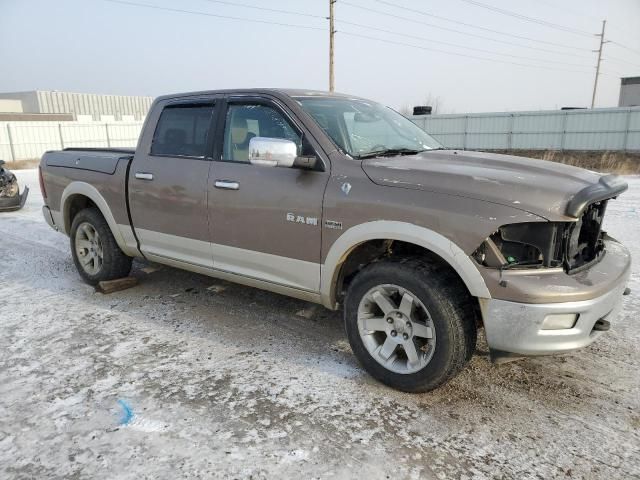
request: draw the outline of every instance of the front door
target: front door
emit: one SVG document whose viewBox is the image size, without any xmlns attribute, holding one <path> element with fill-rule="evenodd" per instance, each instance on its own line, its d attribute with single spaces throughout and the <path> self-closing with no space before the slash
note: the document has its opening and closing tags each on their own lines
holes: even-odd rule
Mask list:
<svg viewBox="0 0 640 480">
<path fill-rule="evenodd" d="M 221 270 L 297 289 L 314 292 L 319 292 L 323 194 L 329 177 L 328 167 L 312 170 L 251 165 L 248 156 L 250 139 L 257 136 L 292 140 L 298 145 L 299 153 L 312 147 L 303 139 L 303 132 L 282 107 L 264 99 L 230 99 L 226 108 L 224 132 L 220 140 L 219 156 L 212 164 L 209 199 L 210 233 L 215 268 Z"/>
<path fill-rule="evenodd" d="M 157 256 L 159 261 L 167 259 L 208 267 L 213 267 L 209 237 L 207 203 L 209 170 L 211 165 L 210 153 L 215 112 L 215 102 L 211 99 L 187 100 L 178 102 L 167 101 L 164 106 L 155 110 L 155 117 L 147 119 L 149 124 L 157 123 L 153 137 L 142 141 L 140 146 L 147 145 L 148 151 L 137 151 L 130 170 L 129 193 L 131 215 L 142 253 L 152 259 Z"/>
</svg>

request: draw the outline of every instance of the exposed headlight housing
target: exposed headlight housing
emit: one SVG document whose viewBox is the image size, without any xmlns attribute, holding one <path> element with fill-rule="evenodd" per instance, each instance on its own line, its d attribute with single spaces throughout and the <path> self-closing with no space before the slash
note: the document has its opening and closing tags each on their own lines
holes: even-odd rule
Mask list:
<svg viewBox="0 0 640 480">
<path fill-rule="evenodd" d="M 4 169 L 0 166 L 0 192 L 0 197 L 11 198 L 16 196 L 19 192 L 19 187 L 16 178 L 14 174 Z M 1 165 L 5 162 L 0 162 Z"/>
<path fill-rule="evenodd" d="M 502 269 L 513 268 L 542 268 L 563 267 L 567 273 L 574 273 L 599 260 L 604 252 L 604 238 L 606 234 L 601 229 L 602 222 L 607 201 L 591 204 L 576 222 L 527 222 L 502 226 L 484 241 L 473 254 L 476 261 L 483 266 Z"/>
<path fill-rule="evenodd" d="M 527 267 L 556 267 L 562 265 L 562 236 L 567 224 L 559 222 L 529 222 L 524 223 L 505 225 L 501 227 L 489 237 L 483 243 L 473 254 L 474 258 L 481 264 L 490 267 L 500 268 Z"/>
</svg>

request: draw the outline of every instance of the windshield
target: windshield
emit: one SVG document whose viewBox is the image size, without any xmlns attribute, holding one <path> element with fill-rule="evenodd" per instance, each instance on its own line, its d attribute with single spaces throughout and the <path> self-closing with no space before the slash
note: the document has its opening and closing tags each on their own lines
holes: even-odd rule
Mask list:
<svg viewBox="0 0 640 480">
<path fill-rule="evenodd" d="M 380 104 L 366 100 L 329 97 L 299 97 L 295 98 L 343 151 L 356 158 L 389 154 L 408 154 L 432 149 L 443 148 L 441 144 L 409 120 L 393 110 Z"/>
</svg>

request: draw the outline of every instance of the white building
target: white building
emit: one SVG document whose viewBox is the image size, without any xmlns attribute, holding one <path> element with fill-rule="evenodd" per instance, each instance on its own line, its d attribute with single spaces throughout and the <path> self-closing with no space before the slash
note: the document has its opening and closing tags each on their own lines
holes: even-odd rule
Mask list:
<svg viewBox="0 0 640 480">
<path fill-rule="evenodd" d="M 621 78 L 621 84 L 619 102 L 620 107 L 640 106 L 640 75 L 635 77 L 631 77 Z"/>
<path fill-rule="evenodd" d="M 75 120 L 118 121 L 139 121 L 144 118 L 152 103 L 154 97 L 89 94 L 52 91 L 28 91 L 24 92 L 16 92 L 0 93 L 0 113 L 48 114 L 71 114 Z"/>
</svg>

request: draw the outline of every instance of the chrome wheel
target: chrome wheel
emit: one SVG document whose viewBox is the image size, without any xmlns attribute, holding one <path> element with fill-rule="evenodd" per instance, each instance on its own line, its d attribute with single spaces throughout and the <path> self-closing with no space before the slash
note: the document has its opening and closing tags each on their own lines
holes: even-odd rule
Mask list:
<svg viewBox="0 0 640 480">
<path fill-rule="evenodd" d="M 436 341 L 436 334 L 430 314 L 422 302 L 414 294 L 399 286 L 390 284 L 385 284 L 371 288 L 362 298 L 359 304 L 357 320 L 359 333 L 363 343 L 371 356 L 380 364 L 394 373 L 407 374 L 414 373 L 426 367 L 433 355 Z"/>
<path fill-rule="evenodd" d="M 94 227 L 88 222 L 83 222 L 77 227 L 75 238 L 75 246 L 78 259 L 80 264 L 85 272 L 90 275 L 96 275 L 101 270 L 103 263 L 103 250 L 101 241 L 98 233 Z"/>
</svg>

